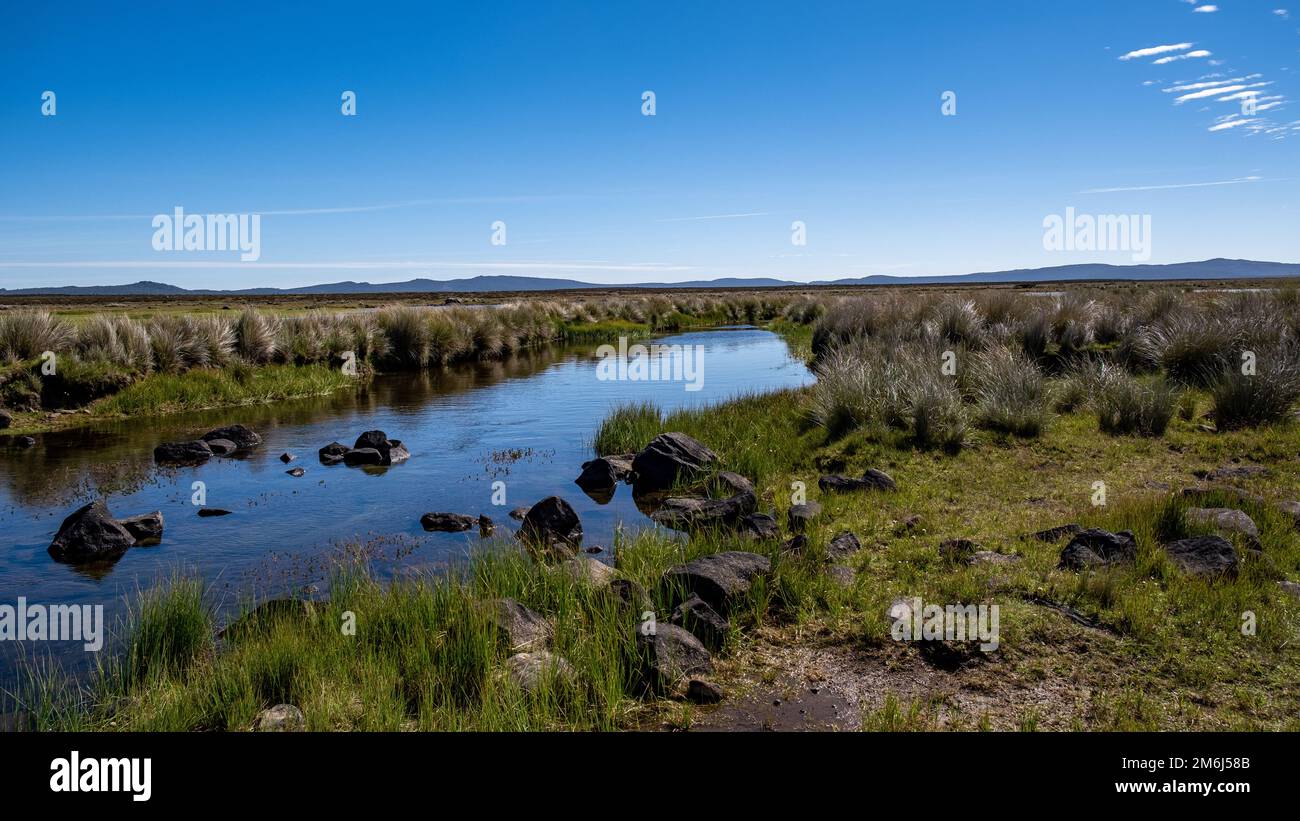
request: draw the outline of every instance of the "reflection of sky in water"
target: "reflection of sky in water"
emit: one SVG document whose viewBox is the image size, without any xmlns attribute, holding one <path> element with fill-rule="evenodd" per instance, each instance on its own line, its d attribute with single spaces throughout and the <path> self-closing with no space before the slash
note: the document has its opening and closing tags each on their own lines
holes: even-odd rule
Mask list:
<svg viewBox="0 0 1300 821">
<path fill-rule="evenodd" d="M 203 574 L 217 599 L 232 605 L 249 590 L 278 594 L 318 578 L 337 542 L 382 538 L 388 568 L 426 567 L 459 557 L 480 543 L 477 533 L 425 534 L 418 518 L 430 510 L 489 516 L 498 524 L 497 535 L 508 538 L 517 525 L 507 511 L 556 493 L 571 502 L 582 519 L 587 543 L 609 547 L 615 525 L 647 526 L 624 486 L 606 506 L 589 499 L 573 484 L 601 418 L 620 401 L 651 400 L 665 410 L 711 403 L 742 393 L 805 384 L 812 378 L 777 336 L 753 328 L 680 334 L 661 342 L 705 346 L 702 390 L 687 392 L 681 382 L 599 381 L 591 346 L 564 352 L 535 352 L 504 363 L 469 365 L 431 374 L 381 377 L 367 394 L 126 423 L 41 437 L 41 446 L 31 451 L 0 450 L 0 604 L 25 596 L 31 601 L 106 605 L 111 620 L 130 593 L 180 569 Z M 55 563 L 45 551 L 64 516 L 98 493 L 107 492 L 110 509 L 119 517 L 161 509 L 166 521 L 164 540 L 158 547 L 132 548 L 117 564 L 94 573 Z M 266 443 L 245 459 L 214 459 L 203 467 L 158 471 L 152 464 L 152 449 L 159 442 L 192 438 L 213 427 L 237 421 L 252 425 Z M 376 476 L 354 468 L 320 466 L 315 451 L 335 439 L 350 446 L 359 433 L 376 427 L 408 445 L 412 459 Z M 190 502 L 192 481 L 206 483 L 208 505 L 234 511 L 227 517 L 199 518 Z M 491 505 L 492 482 L 506 481 L 507 505 Z M 14 646 L 0 647 L 0 669 L 5 668 Z M 522 452 L 518 459 L 494 460 L 494 453 Z M 299 457 L 289 466 L 278 459 L 285 450 Z M 297 479 L 284 472 L 297 465 L 307 474 Z"/>
</svg>

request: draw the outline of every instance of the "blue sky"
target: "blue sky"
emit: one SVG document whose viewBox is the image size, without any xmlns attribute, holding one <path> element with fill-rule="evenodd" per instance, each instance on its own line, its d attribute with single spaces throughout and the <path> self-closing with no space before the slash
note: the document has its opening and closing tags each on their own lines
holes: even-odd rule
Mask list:
<svg viewBox="0 0 1300 821">
<path fill-rule="evenodd" d="M 0 288 L 161 280 L 186 287 L 291 286 L 348 279 L 377 282 L 504 273 L 613 283 L 769 275 L 802 281 L 879 273 L 924 275 L 1090 262 L 1132 263 L 1127 251 L 1045 251 L 1043 219 L 1073 206 L 1080 213 L 1151 215 L 1151 263 L 1230 257 L 1300 262 L 1300 0 L 1026 2 L 686 3 L 305 4 L 229 3 L 181 13 L 175 4 L 11 4 L 0 27 Z M 254 263 L 227 252 L 155 251 L 151 218 L 179 206 L 192 213 L 261 214 L 261 257 Z M 1215 87 L 1258 92 L 1256 116 L 1244 116 L 1239 102 Z M 339 111 L 345 89 L 357 93 L 356 117 Z M 56 92 L 56 115 L 42 116 L 42 93 Z M 656 116 L 641 115 L 645 90 L 656 93 Z M 941 94 L 956 93 L 956 116 L 943 116 Z M 795 220 L 806 224 L 807 245 L 790 242 Z M 506 246 L 490 242 L 497 219 L 507 225 Z"/>
</svg>

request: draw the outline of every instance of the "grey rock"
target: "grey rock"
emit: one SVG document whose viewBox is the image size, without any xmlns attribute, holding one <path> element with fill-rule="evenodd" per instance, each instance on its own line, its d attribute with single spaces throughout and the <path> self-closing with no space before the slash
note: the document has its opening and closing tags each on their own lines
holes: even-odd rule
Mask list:
<svg viewBox="0 0 1300 821">
<path fill-rule="evenodd" d="M 163 514 L 159 511 L 125 518 L 120 520 L 120 524 L 128 531 L 135 540 L 137 546 L 153 545 L 160 542 L 163 534 L 164 522 Z"/>
<path fill-rule="evenodd" d="M 826 550 L 828 557 L 834 560 L 842 559 L 859 551 L 862 546 L 860 541 L 854 533 L 848 531 L 844 531 L 835 535 L 828 544 Z"/>
<path fill-rule="evenodd" d="M 771 573 L 771 562 L 766 556 L 742 551 L 729 551 L 701 557 L 666 571 L 663 578 L 668 600 L 674 604 L 684 600 L 694 593 L 721 615 L 728 614 L 732 604 L 745 596 L 754 579 Z"/>
<path fill-rule="evenodd" d="M 1279 511 L 1291 517 L 1296 528 L 1300 530 L 1300 501 L 1283 501 L 1278 503 L 1277 507 Z"/>
<path fill-rule="evenodd" d="M 698 497 L 671 497 L 665 500 L 651 517 L 659 524 L 679 530 L 696 530 L 706 528 L 735 528 L 744 516 L 753 512 L 757 505 L 757 498 L 751 493 L 742 493 L 726 499 L 710 499 Z"/>
<path fill-rule="evenodd" d="M 511 652 L 523 652 L 542 649 L 549 645 L 553 636 L 553 629 L 550 623 L 542 616 L 514 599 L 504 598 L 489 602 L 488 615 L 489 620 L 504 639 L 507 646 Z"/>
<path fill-rule="evenodd" d="M 576 556 L 557 565 L 555 569 L 577 582 L 587 584 L 597 588 L 602 588 L 610 584 L 617 577 L 617 572 L 609 565 L 587 556 Z"/>
<path fill-rule="evenodd" d="M 570 504 L 560 497 L 552 496 L 539 501 L 529 509 L 524 518 L 519 536 L 527 542 L 541 546 L 562 546 L 574 550 L 581 542 L 583 533 L 580 520 Z"/>
<path fill-rule="evenodd" d="M 716 454 L 701 443 L 683 433 L 671 432 L 658 435 L 634 459 L 631 467 L 636 476 L 636 486 L 641 491 L 666 490 L 679 480 L 692 480 L 705 473 L 718 461 Z"/>
<path fill-rule="evenodd" d="M 1186 573 L 1199 577 L 1210 578 L 1222 576 L 1236 577 L 1238 568 L 1238 557 L 1232 544 L 1222 537 L 1217 535 L 1191 537 L 1175 541 L 1163 546 L 1166 553 L 1173 563 Z"/>
<path fill-rule="evenodd" d="M 259 732 L 300 732 L 306 730 L 306 720 L 300 709 L 295 706 L 287 704 L 279 704 L 262 711 L 255 721 L 253 729 Z"/>
<path fill-rule="evenodd" d="M 1300 599 L 1300 583 L 1287 580 L 1283 580 L 1278 582 L 1279 587 L 1286 593 L 1295 598 Z"/>
<path fill-rule="evenodd" d="M 1050 528 L 1031 534 L 1030 538 L 1045 542 L 1057 542 L 1061 539 L 1067 536 L 1074 536 L 1083 531 L 1083 529 L 1079 524 L 1071 523 Z"/>
<path fill-rule="evenodd" d="M 529 693 L 536 693 L 548 687 L 568 688 L 576 685 L 578 679 L 577 672 L 568 661 L 556 654 L 543 650 L 530 651 L 514 654 L 506 660 L 505 667 L 508 678 L 517 686 Z"/>
<path fill-rule="evenodd" d="M 514 519 L 522 521 L 526 516 L 530 508 L 521 506 L 510 511 L 508 515 Z"/>
<path fill-rule="evenodd" d="M 224 439 L 212 439 L 210 440 L 204 440 L 213 455 L 222 456 L 230 455 L 235 453 L 240 449 L 233 441 Z"/>
<path fill-rule="evenodd" d="M 1061 553 L 1059 565 L 1063 569 L 1080 570 L 1123 563 L 1130 563 L 1136 559 L 1136 542 L 1131 532 L 1127 531 L 1112 533 L 1099 529 L 1082 530 L 1074 536 Z"/>
<path fill-rule="evenodd" d="M 246 425 L 236 424 L 215 429 L 206 433 L 201 437 L 204 441 L 221 440 L 227 440 L 233 442 L 241 450 L 247 450 L 260 446 L 262 442 L 262 437 Z"/>
<path fill-rule="evenodd" d="M 737 473 L 730 471 L 721 471 L 713 477 L 710 483 L 711 489 L 720 496 L 727 497 L 734 496 L 738 494 L 755 494 L 755 487 L 749 479 Z"/>
<path fill-rule="evenodd" d="M 343 461 L 350 448 L 338 442 L 333 442 L 321 448 L 318 452 L 319 459 L 323 464 L 330 465 L 337 464 Z"/>
<path fill-rule="evenodd" d="M 716 684 L 700 679 L 691 679 L 686 687 L 685 698 L 692 703 L 699 705 L 711 705 L 719 703 L 724 699 L 724 693 Z"/>
<path fill-rule="evenodd" d="M 1252 519 L 1242 511 L 1230 508 L 1189 508 L 1186 512 L 1188 522 L 1209 525 L 1221 533 L 1237 534 L 1258 540 L 1259 531 L 1258 527 Z"/>
<path fill-rule="evenodd" d="M 166 443 L 157 446 L 154 450 L 154 459 L 158 464 L 173 465 L 196 465 L 207 461 L 212 457 L 213 452 L 207 442 L 198 440 L 190 442 Z"/>
<path fill-rule="evenodd" d="M 359 436 L 354 444 L 352 451 L 345 456 L 345 463 L 350 464 L 377 464 L 385 466 L 396 464 L 409 458 L 410 454 L 400 440 L 389 439 L 383 430 L 373 430 L 365 432 Z M 379 462 L 360 462 L 352 461 L 354 452 L 374 450 L 379 454 Z"/>
<path fill-rule="evenodd" d="M 669 623 L 657 623 L 651 631 L 639 626 L 636 632 L 636 641 L 642 664 L 642 678 L 652 691 L 663 694 L 674 691 L 683 681 L 712 672 L 712 664 L 709 652 L 691 633 L 680 627 Z"/>
<path fill-rule="evenodd" d="M 848 588 L 852 586 L 856 578 L 856 572 L 849 566 L 842 564 L 833 564 L 827 567 L 826 572 L 831 581 L 841 588 Z"/>
<path fill-rule="evenodd" d="M 286 475 L 287 474 L 294 477 L 301 477 L 305 475 L 306 471 L 303 467 L 296 467 L 290 469 L 286 471 Z"/>
<path fill-rule="evenodd" d="M 60 562 L 79 563 L 116 560 L 136 543 L 136 539 L 126 527 L 114 519 L 105 502 L 97 500 L 78 509 L 65 518 L 48 549 L 50 556 Z"/>
<path fill-rule="evenodd" d="M 730 629 L 730 624 L 698 596 L 692 595 L 676 607 L 670 617 L 670 623 L 684 628 L 698 639 L 705 648 L 712 652 L 717 652 L 722 649 Z"/>
<path fill-rule="evenodd" d="M 765 540 L 776 539 L 780 537 L 779 527 L 774 517 L 764 513 L 752 513 L 742 517 L 737 528 L 738 533 L 751 539 Z"/>
<path fill-rule="evenodd" d="M 468 530 L 475 526 L 476 520 L 472 517 L 460 514 L 445 512 L 431 512 L 423 515 L 419 521 L 424 530 L 432 532 L 460 532 Z"/>
<path fill-rule="evenodd" d="M 782 543 L 781 548 L 782 553 L 801 554 L 807 549 L 808 541 L 806 534 L 799 533 Z"/>
<path fill-rule="evenodd" d="M 293 462 L 296 456 L 287 452 L 285 452 L 280 455 L 279 460 L 286 464 Z"/>
<path fill-rule="evenodd" d="M 819 478 L 818 485 L 822 491 L 844 493 L 864 491 L 890 491 L 898 489 L 895 480 L 885 472 L 875 469 L 867 469 L 861 478 L 854 478 L 837 475 L 824 475 Z"/>
<path fill-rule="evenodd" d="M 787 520 L 789 529 L 793 532 L 802 532 L 822 514 L 822 506 L 815 501 L 792 505 L 788 511 Z"/>
<path fill-rule="evenodd" d="M 605 589 L 620 605 L 634 610 L 639 613 L 648 611 L 652 609 L 652 602 L 649 595 L 642 586 L 633 580 L 621 578 L 616 578 L 611 580 Z"/>
</svg>

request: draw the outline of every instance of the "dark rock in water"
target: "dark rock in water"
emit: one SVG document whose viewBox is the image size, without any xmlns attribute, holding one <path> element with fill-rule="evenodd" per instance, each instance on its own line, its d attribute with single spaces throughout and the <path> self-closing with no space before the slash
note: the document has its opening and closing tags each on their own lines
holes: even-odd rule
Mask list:
<svg viewBox="0 0 1300 821">
<path fill-rule="evenodd" d="M 859 551 L 862 546 L 859 539 L 853 532 L 844 531 L 835 535 L 828 544 L 826 550 L 828 557 L 833 560 L 842 559 Z"/>
<path fill-rule="evenodd" d="M 1083 529 L 1079 524 L 1071 523 L 1050 528 L 1031 534 L 1030 538 L 1045 542 L 1056 542 L 1067 536 L 1073 536 L 1081 532 Z"/>
<path fill-rule="evenodd" d="M 137 515 L 120 520 L 120 524 L 127 530 L 136 541 L 137 546 L 153 545 L 160 542 L 163 534 L 164 524 L 163 514 L 159 511 L 155 511 L 151 513 Z"/>
<path fill-rule="evenodd" d="M 682 433 L 671 432 L 657 435 L 633 461 L 632 470 L 636 475 L 636 486 L 643 491 L 663 490 L 672 487 L 679 479 L 691 480 L 707 472 L 717 461 L 717 456 L 700 442 Z"/>
<path fill-rule="evenodd" d="M 1187 520 L 1192 523 L 1208 525 L 1223 534 L 1237 534 L 1245 537 L 1254 544 L 1258 544 L 1259 531 L 1255 522 L 1244 512 L 1230 508 L 1190 508 L 1186 510 Z"/>
<path fill-rule="evenodd" d="M 671 568 L 664 573 L 662 583 L 667 589 L 667 599 L 674 605 L 693 594 L 701 598 L 720 614 L 727 615 L 733 603 L 746 595 L 753 580 L 771 573 L 771 562 L 766 556 L 742 551 L 729 551 L 701 557 Z"/>
<path fill-rule="evenodd" d="M 630 454 L 612 455 L 607 455 L 602 458 L 609 463 L 614 470 L 617 477 L 620 481 L 631 481 L 634 477 L 632 468 L 632 464 L 636 456 L 635 452 Z"/>
<path fill-rule="evenodd" d="M 233 442 L 225 439 L 214 439 L 210 440 L 204 440 L 211 451 L 213 455 L 221 456 L 234 454 L 239 450 L 238 446 Z"/>
<path fill-rule="evenodd" d="M 304 468 L 300 467 L 296 467 L 286 471 L 286 475 L 287 474 L 294 477 L 302 477 L 306 472 Z"/>
<path fill-rule="evenodd" d="M 197 514 L 201 517 L 213 517 L 230 515 L 231 511 L 223 509 L 217 508 L 203 507 L 198 510 Z"/>
<path fill-rule="evenodd" d="M 887 473 L 874 469 L 868 469 L 861 478 L 854 478 L 837 475 L 824 475 L 819 478 L 818 485 L 823 492 L 835 492 L 842 493 L 879 490 L 884 491 L 891 491 L 897 488 L 896 482 Z"/>
<path fill-rule="evenodd" d="M 1060 557 L 1059 567 L 1065 569 L 1080 570 L 1117 564 L 1134 562 L 1136 555 L 1136 544 L 1133 534 L 1129 531 L 1114 533 L 1099 529 L 1087 529 L 1076 534 L 1063 550 Z"/>
<path fill-rule="evenodd" d="M 495 525 L 492 519 L 485 515 L 480 514 L 478 521 L 479 530 L 481 538 L 486 538 L 491 536 L 495 529 Z"/>
<path fill-rule="evenodd" d="M 659 623 L 652 626 L 642 625 L 637 628 L 636 641 L 642 664 L 642 679 L 653 692 L 663 694 L 671 692 L 688 679 L 712 672 L 710 652 L 691 633 L 680 627 L 667 623 Z"/>
<path fill-rule="evenodd" d="M 253 430 L 241 424 L 237 424 L 216 429 L 208 432 L 201 437 L 204 441 L 220 440 L 222 439 L 231 441 L 241 450 L 252 449 L 262 444 L 262 438 Z"/>
<path fill-rule="evenodd" d="M 730 528 L 738 526 L 743 517 L 753 512 L 757 505 L 757 498 L 751 493 L 741 493 L 727 499 L 709 499 L 697 497 L 670 497 L 664 501 L 651 517 L 658 523 L 678 530 L 695 530 L 709 527 L 720 528 Z"/>
<path fill-rule="evenodd" d="M 570 504 L 559 496 L 551 496 L 540 501 L 531 507 L 525 516 L 519 534 L 522 539 L 535 545 L 548 546 L 561 545 L 572 549 L 580 545 L 583 535 L 580 520 Z"/>
<path fill-rule="evenodd" d="M 737 527 L 737 532 L 741 535 L 754 539 L 764 540 L 769 539 L 776 539 L 780 537 L 779 527 L 774 517 L 764 513 L 751 513 L 741 518 Z"/>
<path fill-rule="evenodd" d="M 980 545 L 970 539 L 959 538 L 942 541 L 938 548 L 940 557 L 949 562 L 957 562 L 964 561 L 981 549 Z"/>
<path fill-rule="evenodd" d="M 281 454 L 279 458 L 281 462 L 287 464 L 293 461 L 297 457 L 294 455 L 286 452 Z"/>
<path fill-rule="evenodd" d="M 522 521 L 527 515 L 529 508 L 527 507 L 517 507 L 508 514 L 511 518 Z"/>
<path fill-rule="evenodd" d="M 113 560 L 118 558 L 136 543 L 136 539 L 127 528 L 113 517 L 106 504 L 100 499 L 76 510 L 64 520 L 47 552 L 57 561 L 73 563 Z"/>
<path fill-rule="evenodd" d="M 420 520 L 422 527 L 427 531 L 452 532 L 460 532 L 468 530 L 475 526 L 476 520 L 470 516 L 453 513 L 439 512 L 431 512 L 423 515 Z"/>
<path fill-rule="evenodd" d="M 783 543 L 781 547 L 782 552 L 787 553 L 799 554 L 806 550 L 808 542 L 807 535 L 800 533 L 795 535 Z"/>
<path fill-rule="evenodd" d="M 751 481 L 740 474 L 729 471 L 721 471 L 710 482 L 710 489 L 719 496 L 728 497 L 740 494 L 755 494 L 755 489 Z"/>
<path fill-rule="evenodd" d="M 16 447 L 20 449 L 27 449 L 34 448 L 37 443 L 34 437 L 28 436 L 20 436 L 13 440 Z"/>
<path fill-rule="evenodd" d="M 3 409 L 0 409 L 0 429 L 8 429 L 12 424 L 13 417 L 9 412 Z"/>
<path fill-rule="evenodd" d="M 692 703 L 699 705 L 710 705 L 720 703 L 724 698 L 724 693 L 717 685 L 700 679 L 691 679 L 686 687 L 685 698 Z"/>
<path fill-rule="evenodd" d="M 670 617 L 670 623 L 684 628 L 697 638 L 710 652 L 718 652 L 723 647 L 730 629 L 729 623 L 698 596 L 692 595 L 676 607 Z"/>
<path fill-rule="evenodd" d="M 577 672 L 567 660 L 553 653 L 543 650 L 517 653 L 506 660 L 505 667 L 508 678 L 517 686 L 529 693 L 535 693 L 545 688 L 548 684 L 554 687 L 572 687 L 577 683 L 578 677 Z"/>
<path fill-rule="evenodd" d="M 155 460 L 158 464 L 173 465 L 191 465 L 200 464 L 207 461 L 212 457 L 213 453 L 207 442 L 197 440 L 191 442 L 165 443 L 156 447 L 153 454 Z"/>
<path fill-rule="evenodd" d="M 822 506 L 816 502 L 805 502 L 807 503 L 793 505 L 789 508 L 787 516 L 789 529 L 793 532 L 802 532 L 815 520 L 822 514 Z"/>
<path fill-rule="evenodd" d="M 1221 536 L 1210 535 L 1187 538 L 1168 543 L 1163 546 L 1169 558 L 1183 571 L 1192 575 L 1209 578 L 1222 576 L 1236 577 L 1238 568 L 1238 558 L 1234 546 Z"/>
<path fill-rule="evenodd" d="M 613 490 L 619 482 L 616 470 L 608 460 L 600 458 L 583 463 L 581 475 L 574 482 L 586 492 Z"/>
<path fill-rule="evenodd" d="M 621 604 L 633 609 L 639 613 L 651 610 L 653 606 L 649 595 L 641 585 L 631 579 L 617 578 L 610 581 L 604 589 Z"/>
<path fill-rule="evenodd" d="M 338 464 L 343 461 L 350 448 L 338 442 L 333 442 L 318 451 L 319 459 L 323 464 L 328 465 Z"/>
<path fill-rule="evenodd" d="M 381 465 L 385 464 L 383 455 L 377 450 L 372 448 L 360 448 L 350 450 L 344 455 L 343 460 L 345 464 L 350 466 L 369 465 Z"/>
<path fill-rule="evenodd" d="M 487 611 L 488 619 L 499 632 L 510 652 L 521 652 L 544 649 L 550 642 L 554 633 L 550 623 L 542 616 L 514 599 L 504 598 L 490 602 Z"/>
<path fill-rule="evenodd" d="M 358 437 L 351 452 L 345 456 L 345 463 L 350 464 L 378 464 L 386 466 L 398 463 L 408 458 L 410 454 L 400 440 L 390 440 L 383 431 L 378 430 L 366 431 Z M 379 462 L 351 462 L 353 453 L 366 450 L 375 450 L 379 455 Z"/>
<path fill-rule="evenodd" d="M 305 717 L 299 708 L 288 704 L 279 704 L 262 711 L 255 721 L 253 730 L 259 732 L 300 732 L 305 731 L 307 727 Z"/>
</svg>

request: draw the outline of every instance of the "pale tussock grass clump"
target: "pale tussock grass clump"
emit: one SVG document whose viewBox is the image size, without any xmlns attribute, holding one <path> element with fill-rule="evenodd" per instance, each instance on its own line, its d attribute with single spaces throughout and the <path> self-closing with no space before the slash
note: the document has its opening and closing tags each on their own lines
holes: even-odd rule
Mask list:
<svg viewBox="0 0 1300 821">
<path fill-rule="evenodd" d="M 46 351 L 61 353 L 70 349 L 76 340 L 76 329 L 67 322 L 45 311 L 27 310 L 0 313 L 0 357 L 9 362 L 23 361 L 39 357 Z"/>
<path fill-rule="evenodd" d="M 1118 369 L 1109 369 L 1098 387 L 1094 405 L 1098 416 L 1099 426 L 1103 432 L 1120 435 L 1162 436 L 1179 407 L 1180 393 L 1177 387 L 1161 376 L 1138 379 Z"/>
<path fill-rule="evenodd" d="M 1294 417 L 1296 405 L 1300 398 L 1300 346 L 1294 343 L 1287 345 L 1277 345 L 1254 352 L 1254 372 L 1249 374 L 1245 365 L 1227 368 L 1213 383 L 1210 388 L 1213 404 L 1213 415 L 1217 429 L 1231 430 L 1284 422 Z"/>
</svg>

